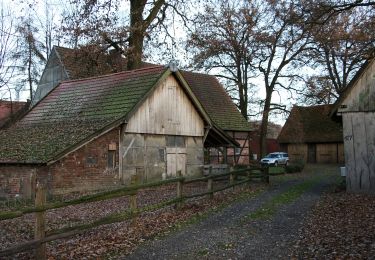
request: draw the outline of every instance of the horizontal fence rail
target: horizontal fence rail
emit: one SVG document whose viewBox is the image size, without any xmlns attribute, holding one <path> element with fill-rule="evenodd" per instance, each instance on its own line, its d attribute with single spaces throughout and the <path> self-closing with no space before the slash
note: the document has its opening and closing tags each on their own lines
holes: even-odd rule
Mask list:
<svg viewBox="0 0 375 260">
<path fill-rule="evenodd" d="M 279 174 L 269 174 L 269 168 L 257 168 L 253 167 L 235 170 L 232 167 L 229 172 L 216 174 L 212 174 L 212 168 L 210 168 L 209 175 L 204 177 L 191 179 L 181 176 L 181 171 L 177 172 L 177 177 L 160 181 L 142 184 L 136 184 L 136 180 L 132 179 L 130 186 L 85 196 L 65 202 L 45 203 L 46 191 L 45 187 L 37 184 L 36 191 L 35 207 L 30 207 L 16 211 L 0 212 L 0 221 L 10 219 L 17 218 L 27 214 L 34 213 L 36 218 L 35 233 L 35 239 L 30 241 L 19 244 L 0 251 L 0 257 L 11 255 L 29 250 L 36 249 L 36 259 L 46 259 L 46 251 L 45 246 L 47 242 L 67 238 L 106 224 L 110 224 L 127 220 L 134 219 L 141 213 L 152 211 L 171 205 L 176 205 L 179 209 L 185 200 L 205 196 L 213 197 L 214 193 L 221 191 L 250 182 L 255 178 L 261 178 L 264 182 L 269 183 L 269 176 L 281 175 Z M 87 224 L 81 224 L 56 230 L 45 232 L 45 215 L 46 211 L 80 204 L 107 200 L 124 196 L 130 196 L 130 205 L 129 209 L 116 213 L 111 214 Z M 153 187 L 158 187 L 173 183 L 177 183 L 177 197 L 160 203 L 138 208 L 136 199 L 138 191 Z M 183 195 L 183 189 L 184 185 L 199 182 L 207 182 L 207 191 L 189 195 Z M 229 177 L 229 184 L 223 187 L 214 189 L 213 181 L 224 177 Z M 246 177 L 239 180 L 239 176 Z"/>
</svg>

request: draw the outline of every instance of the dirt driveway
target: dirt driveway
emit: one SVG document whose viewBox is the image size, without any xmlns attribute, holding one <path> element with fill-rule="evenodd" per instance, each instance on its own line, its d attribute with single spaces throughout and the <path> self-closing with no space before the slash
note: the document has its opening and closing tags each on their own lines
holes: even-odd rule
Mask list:
<svg viewBox="0 0 375 260">
<path fill-rule="evenodd" d="M 128 259 L 285 259 L 290 258 L 294 245 L 298 238 L 298 232 L 311 208 L 319 199 L 323 192 L 329 189 L 337 180 L 339 175 L 338 166 L 307 165 L 303 174 L 289 175 L 272 178 L 269 188 L 252 198 L 240 201 L 236 201 L 227 207 L 210 215 L 198 223 L 193 224 L 173 233 L 145 243 L 130 255 L 122 257 Z"/>
</svg>

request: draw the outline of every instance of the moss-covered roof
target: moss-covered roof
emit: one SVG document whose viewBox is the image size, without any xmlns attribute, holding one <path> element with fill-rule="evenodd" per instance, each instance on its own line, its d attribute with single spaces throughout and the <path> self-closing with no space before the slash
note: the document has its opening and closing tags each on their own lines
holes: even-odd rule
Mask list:
<svg viewBox="0 0 375 260">
<path fill-rule="evenodd" d="M 213 122 L 223 130 L 240 131 L 250 131 L 250 126 L 246 120 L 239 111 L 225 90 L 215 77 L 210 75 L 197 73 L 193 72 L 181 71 L 181 73 L 191 88 L 194 94 L 199 100 L 210 117 Z"/>
<path fill-rule="evenodd" d="M 320 143 L 343 142 L 343 130 L 341 122 L 336 121 L 330 117 L 330 113 L 334 105 L 319 105 L 317 106 L 304 107 L 298 106 L 294 106 L 286 122 L 279 135 L 278 139 L 279 143 Z"/>
<path fill-rule="evenodd" d="M 183 76 L 213 122 L 218 126 L 224 130 L 239 131 L 250 131 L 248 124 L 220 83 L 214 76 L 192 72 L 181 71 Z M 89 76 L 102 75 L 116 71 L 121 71 L 126 69 L 126 59 L 116 54 L 116 53 L 104 55 L 100 52 L 96 51 L 95 46 L 92 46 L 93 50 L 88 56 L 87 51 L 91 49 L 75 50 L 67 48 L 54 46 L 68 74 L 70 79 L 84 78 Z M 141 66 L 145 67 L 156 66 L 149 63 L 143 62 Z"/>
<path fill-rule="evenodd" d="M 123 72 L 99 77 L 64 82 L 59 85 L 35 106 L 25 117 L 8 129 L 0 132 L 0 162 L 45 163 L 53 159 L 68 148 L 82 141 L 111 124 L 126 116 L 156 83 L 166 70 L 163 66 L 155 67 Z"/>
</svg>

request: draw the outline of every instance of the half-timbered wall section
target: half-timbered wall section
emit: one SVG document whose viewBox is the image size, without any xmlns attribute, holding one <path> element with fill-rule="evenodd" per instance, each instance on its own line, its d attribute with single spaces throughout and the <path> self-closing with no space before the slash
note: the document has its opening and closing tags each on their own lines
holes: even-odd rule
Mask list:
<svg viewBox="0 0 375 260">
<path fill-rule="evenodd" d="M 347 178 L 347 190 L 351 192 L 359 192 L 375 194 L 375 60 L 373 59 L 359 72 L 352 83 L 344 99 L 340 102 L 340 106 L 337 113 L 342 114 L 344 132 L 344 143 Z"/>
<path fill-rule="evenodd" d="M 179 84 L 173 76 L 169 76 L 166 80 L 160 83 L 129 119 L 127 124 L 123 129 L 121 137 L 121 148 L 120 155 L 122 159 L 121 170 L 123 179 L 125 183 L 129 182 L 132 175 L 136 175 L 139 181 L 145 182 L 150 180 L 170 177 L 174 176 L 179 169 L 185 175 L 196 175 L 202 173 L 203 159 L 203 147 L 204 123 L 201 117 Z"/>
</svg>

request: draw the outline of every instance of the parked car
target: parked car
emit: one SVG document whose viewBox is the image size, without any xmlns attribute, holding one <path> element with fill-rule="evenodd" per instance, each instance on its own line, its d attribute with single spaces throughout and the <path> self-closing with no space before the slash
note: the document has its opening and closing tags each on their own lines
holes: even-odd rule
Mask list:
<svg viewBox="0 0 375 260">
<path fill-rule="evenodd" d="M 275 152 L 267 155 L 266 157 L 262 158 L 260 162 L 262 166 L 268 166 L 272 165 L 274 166 L 283 165 L 287 166 L 289 162 L 289 158 L 287 153 L 283 152 Z"/>
</svg>

